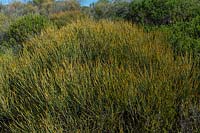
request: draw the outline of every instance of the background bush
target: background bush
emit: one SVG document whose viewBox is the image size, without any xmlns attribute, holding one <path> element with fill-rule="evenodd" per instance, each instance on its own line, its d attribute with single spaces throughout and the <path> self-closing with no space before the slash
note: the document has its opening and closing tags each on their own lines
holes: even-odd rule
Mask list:
<svg viewBox="0 0 200 133">
<path fill-rule="evenodd" d="M 5 52 L 7 48 L 3 43 L 5 34 L 6 34 L 6 30 L 7 31 L 9 26 L 11 22 L 11 18 L 2 13 L 0 13 L 0 55 Z"/>
<path fill-rule="evenodd" d="M 48 0 L 45 2 L 41 2 L 43 3 L 39 4 L 39 12 L 43 15 L 49 16 L 50 15 L 56 13 L 68 11 L 75 11 L 80 10 L 80 3 L 79 5 L 78 1 L 74 0 L 70 0 L 56 1 L 50 1 L 52 0 L 48 1 Z"/>
<path fill-rule="evenodd" d="M 89 11 L 87 10 L 89 9 L 86 10 L 88 14 L 95 18 L 96 19 L 110 19 L 114 20 L 119 19 L 125 19 L 127 16 L 129 12 L 129 3 L 125 1 L 121 0 L 117 1 L 101 0 L 98 1 L 98 2 L 91 4 Z"/>
<path fill-rule="evenodd" d="M 156 30 L 154 29 L 160 30 L 167 34 L 167 41 L 172 44 L 171 45 L 173 48 L 175 54 L 184 54 L 185 52 L 189 52 L 193 53 L 194 56 L 199 55 L 200 49 L 199 41 L 200 43 L 199 34 L 199 26 L 200 2 L 197 0 L 187 0 L 183 1 L 179 0 L 136 0 L 131 2 L 129 6 L 130 6 L 129 14 L 127 19 L 131 20 L 133 23 L 137 23 L 144 26 L 147 31 Z"/>
<path fill-rule="evenodd" d="M 62 26 L 66 26 L 65 25 L 70 23 L 81 19 L 86 18 L 86 15 L 85 15 L 79 11 L 64 11 L 66 12 L 61 12 L 52 14 L 49 16 L 50 20 L 59 28 L 64 27 Z"/>
<path fill-rule="evenodd" d="M 160 28 L 164 33 L 166 33 L 168 40 L 171 43 L 175 53 L 178 54 L 184 53 L 187 52 L 193 53 L 195 56 L 199 56 L 200 52 L 200 16 L 198 16 L 194 18 L 190 21 L 188 22 L 177 22 L 177 23 L 170 26 L 164 26 Z"/>
<path fill-rule="evenodd" d="M 65 0 L 63 1 L 55 2 L 54 9 L 53 13 L 63 12 L 68 11 L 80 10 L 81 7 L 80 6 L 79 2 L 75 0 Z"/>
<path fill-rule="evenodd" d="M 18 45 L 22 45 L 22 43 L 35 36 L 35 35 L 39 35 L 42 29 L 43 29 L 50 25 L 50 21 L 44 16 L 31 14 L 29 15 L 28 15 L 21 17 L 14 22 L 10 25 L 5 37 L 5 39 L 8 43 L 9 45 L 14 46 Z"/>
<path fill-rule="evenodd" d="M 178 21 L 189 21 L 200 14 L 200 2 L 197 0 L 183 0 L 185 1 L 179 0 L 135 0 L 131 2 L 130 6 L 130 10 L 129 19 L 133 21 L 134 22 L 146 24 L 155 25 L 163 25 L 176 23 Z"/>
</svg>

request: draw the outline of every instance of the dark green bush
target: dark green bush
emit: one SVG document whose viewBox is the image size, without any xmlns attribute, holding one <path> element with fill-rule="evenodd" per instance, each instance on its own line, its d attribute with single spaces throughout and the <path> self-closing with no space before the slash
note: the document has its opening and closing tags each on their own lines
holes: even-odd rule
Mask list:
<svg viewBox="0 0 200 133">
<path fill-rule="evenodd" d="M 175 53 L 180 54 L 180 53 L 191 52 L 195 55 L 196 55 L 200 54 L 200 16 L 197 16 L 189 22 L 179 22 L 170 26 L 165 26 L 161 28 L 166 34 L 167 32 L 167 38 L 170 43 L 171 43 Z"/>
<path fill-rule="evenodd" d="M 200 52 L 200 16 L 199 18 L 200 10 L 200 1 L 198 0 L 183 0 L 185 1 L 179 0 L 135 0 L 131 2 L 129 15 L 127 19 L 131 20 L 133 22 L 141 24 L 145 27 L 145 30 L 149 31 L 157 29 L 160 29 L 166 33 L 167 33 L 167 39 L 172 46 L 175 54 L 184 54 L 185 52 L 189 52 L 194 54 L 195 56 L 199 54 Z"/>
<path fill-rule="evenodd" d="M 130 5 L 130 14 L 129 18 L 133 21 L 138 23 L 153 24 L 159 24 L 164 23 L 164 19 L 166 21 L 169 21 L 167 17 L 167 12 L 169 7 L 165 5 L 166 1 L 167 0 L 134 0 Z"/>
<path fill-rule="evenodd" d="M 35 15 L 32 14 L 28 15 L 21 17 L 11 24 L 7 32 L 5 40 L 8 41 L 9 45 L 13 46 L 17 44 L 17 45 L 21 45 L 24 41 L 26 41 L 30 38 L 36 35 L 38 35 L 41 31 L 41 30 L 50 25 L 50 21 L 45 17 L 40 15 Z"/>
<path fill-rule="evenodd" d="M 163 25 L 176 23 L 178 21 L 189 21 L 193 18 L 199 15 L 200 11 L 200 4 L 199 0 L 153 0 L 134 0 L 130 5 L 130 10 L 128 18 L 134 22 L 147 24 L 154 25 Z"/>
</svg>

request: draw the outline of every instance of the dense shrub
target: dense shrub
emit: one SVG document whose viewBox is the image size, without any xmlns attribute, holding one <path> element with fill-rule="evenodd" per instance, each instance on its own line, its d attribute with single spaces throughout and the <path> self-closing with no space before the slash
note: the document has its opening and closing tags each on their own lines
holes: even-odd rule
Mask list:
<svg viewBox="0 0 200 133">
<path fill-rule="evenodd" d="M 175 54 L 182 54 L 186 52 L 190 52 L 194 54 L 194 55 L 198 55 L 200 51 L 199 27 L 200 19 L 199 15 L 200 13 L 200 4 L 199 0 L 183 0 L 185 1 L 179 0 L 135 0 L 131 2 L 130 6 L 130 10 L 128 18 L 134 22 L 138 23 L 143 25 L 147 31 L 151 31 L 153 29 L 160 29 L 166 33 L 168 37 L 168 40 L 171 44 L 173 48 Z"/>
<path fill-rule="evenodd" d="M 9 20 L 7 16 L 1 13 L 0 14 L 0 42 L 1 42 L 3 38 L 3 34 L 5 33 L 7 26 L 8 24 L 9 26 L 9 21 L 8 23 Z"/>
<path fill-rule="evenodd" d="M 129 3 L 125 1 L 121 0 L 117 1 L 110 2 L 112 1 L 106 0 L 99 0 L 99 1 L 91 5 L 89 13 L 87 10 L 86 10 L 88 13 L 89 14 L 95 18 L 96 19 L 123 19 L 127 18 L 127 16 L 129 12 Z"/>
<path fill-rule="evenodd" d="M 112 4 L 112 6 L 110 12 L 112 12 L 112 16 L 110 17 L 125 19 L 128 17 L 129 13 L 129 3 L 125 1 L 122 0 L 121 2 L 120 0 L 115 2 Z"/>
<path fill-rule="evenodd" d="M 133 21 L 134 22 L 147 24 L 154 25 L 159 25 L 175 23 L 178 21 L 189 21 L 200 14 L 200 4 L 199 0 L 153 0 L 135 0 L 131 2 L 130 6 L 130 10 L 129 19 Z"/>
<path fill-rule="evenodd" d="M 161 28 L 166 34 L 167 32 L 168 40 L 172 45 L 175 52 L 180 54 L 181 53 L 190 52 L 194 54 L 195 55 L 199 55 L 200 53 L 200 16 L 195 17 L 195 18 L 188 22 L 179 22 L 170 26 L 165 27 Z"/>
<path fill-rule="evenodd" d="M 37 13 L 38 15 L 39 11 L 38 7 L 34 5 L 31 3 L 22 3 L 19 1 L 15 1 L 7 5 L 3 5 L 1 11 L 1 13 L 5 14 L 5 15 L 10 17 L 14 19 L 18 19 L 17 18 L 25 15 Z"/>
<path fill-rule="evenodd" d="M 71 23 L 71 22 L 85 18 L 86 18 L 86 15 L 83 14 L 79 11 L 64 11 L 66 12 L 61 12 L 52 14 L 49 16 L 51 21 L 59 28 L 61 28 L 61 27 L 66 25 L 67 24 Z"/>
<path fill-rule="evenodd" d="M 93 17 L 97 19 L 105 18 L 109 18 L 110 16 L 110 12 L 109 12 L 111 7 L 111 3 L 107 0 L 99 0 L 97 3 L 93 4 L 92 4 L 91 8 L 92 8 L 91 12 Z"/>
<path fill-rule="evenodd" d="M 28 15 L 21 17 L 11 24 L 6 34 L 5 40 L 12 46 L 17 45 L 21 45 L 23 42 L 32 37 L 39 34 L 41 30 L 45 28 L 50 25 L 50 21 L 44 16 L 29 14 L 31 15 Z"/>
<path fill-rule="evenodd" d="M 13 57 L 13 53 L 9 51 L 0 57 L 0 132 L 143 132 L 200 132 L 200 106 L 199 102 L 200 94 L 200 61 L 198 57 L 194 59 L 193 56 L 199 53 L 200 35 L 200 19 L 197 15 L 199 11 L 199 4 L 198 0 L 187 1 L 175 0 L 146 0 L 136 1 L 131 2 L 130 19 L 135 22 L 153 25 L 159 25 L 162 32 L 166 32 L 168 41 L 172 44 L 173 48 L 169 47 L 162 33 L 156 30 L 147 32 L 132 23 L 121 21 L 111 21 L 107 20 L 93 21 L 85 18 L 79 11 L 63 12 L 56 8 L 56 13 L 49 16 L 51 20 L 57 27 L 45 28 L 52 24 L 46 17 L 38 15 L 29 15 L 21 17 L 10 26 L 5 37 L 5 42 L 14 47 L 19 45 L 23 47 L 21 54 Z M 91 10 L 95 11 L 95 18 L 114 18 L 118 16 L 122 18 L 127 17 L 127 3 L 121 4 L 106 0 L 102 0 L 91 6 Z M 50 7 L 43 13 L 51 14 L 54 10 Z M 40 14 L 44 8 L 40 5 Z M 63 5 L 63 10 L 67 9 Z M 49 6 L 47 2 L 45 6 Z"/>
<path fill-rule="evenodd" d="M 33 5 L 34 4 L 29 3 L 25 4 L 25 6 L 23 8 L 23 15 L 34 14 L 39 14 L 39 10 L 38 7 Z"/>
<path fill-rule="evenodd" d="M 0 125 L 2 132 L 97 132 L 199 132 L 200 126 L 200 108 L 199 104 L 200 70 L 197 62 L 188 56 L 177 56 L 175 61 L 172 51 L 162 39 L 162 35 L 158 32 L 150 33 L 145 33 L 136 26 L 126 22 L 119 22 L 82 20 L 69 24 L 60 29 L 47 28 L 41 35 L 27 41 L 22 55 L 17 59 L 0 63 Z"/>
<path fill-rule="evenodd" d="M 53 3 L 52 8 L 50 12 L 51 13 L 56 13 L 68 11 L 75 11 L 80 10 L 80 5 L 78 1 L 76 0 L 64 0 L 62 1 L 57 1 Z"/>
<path fill-rule="evenodd" d="M 4 37 L 9 26 L 11 22 L 11 21 L 10 17 L 9 17 L 4 14 L 0 13 L 0 54 L 5 52 L 7 48 L 3 43 L 4 39 Z"/>
</svg>

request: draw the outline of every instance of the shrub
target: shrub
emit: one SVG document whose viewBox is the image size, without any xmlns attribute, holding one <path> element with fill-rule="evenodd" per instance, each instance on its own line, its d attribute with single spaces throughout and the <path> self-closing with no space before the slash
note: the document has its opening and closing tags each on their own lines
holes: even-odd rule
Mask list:
<svg viewBox="0 0 200 133">
<path fill-rule="evenodd" d="M 25 14 L 24 9 L 26 5 L 22 3 L 19 1 L 15 1 L 9 4 L 7 5 L 9 6 L 5 6 L 4 12 L 6 15 L 16 17 L 21 16 Z"/>
<path fill-rule="evenodd" d="M 126 19 L 128 17 L 129 13 L 129 3 L 122 0 L 121 2 L 120 0 L 115 2 L 112 4 L 112 6 L 110 12 L 113 12 L 113 15 L 111 15 L 115 18 L 117 18 Z"/>
<path fill-rule="evenodd" d="M 162 39 L 162 35 L 158 32 L 145 33 L 136 26 L 126 22 L 119 22 L 82 20 L 67 25 L 60 29 L 55 29 L 49 28 L 40 35 L 33 38 L 27 41 L 23 52 L 19 58 L 0 64 L 2 71 L 0 75 L 0 125 L 3 131 L 12 132 L 75 132 L 191 132 L 198 132 L 200 128 L 199 115 L 200 117 L 199 94 L 200 74 L 198 62 L 191 59 L 190 56 L 177 56 L 177 60 L 174 60 L 172 51 Z"/>
<path fill-rule="evenodd" d="M 57 1 L 53 3 L 53 6 L 51 11 L 49 12 L 53 13 L 56 13 L 68 11 L 75 11 L 80 10 L 80 5 L 78 1 L 76 0 L 65 0 L 61 1 Z"/>
<path fill-rule="evenodd" d="M 61 12 L 52 14 L 49 16 L 51 21 L 59 28 L 61 28 L 61 27 L 66 25 L 67 24 L 72 22 L 78 20 L 85 18 L 86 18 L 86 15 L 83 14 L 79 11 L 64 11 L 66 12 Z"/>
<path fill-rule="evenodd" d="M 186 52 L 190 52 L 194 54 L 194 55 L 198 55 L 200 51 L 200 41 L 199 36 L 200 32 L 200 16 L 199 18 L 200 10 L 200 2 L 197 0 L 183 0 L 185 1 L 179 0 L 136 0 L 131 2 L 130 7 L 130 14 L 129 19 L 130 19 L 134 22 L 139 23 L 144 25 L 147 31 L 151 31 L 153 29 L 159 29 L 159 28 L 167 34 L 168 38 L 168 40 L 171 44 L 175 53 L 178 54 L 182 54 Z"/>
<path fill-rule="evenodd" d="M 29 14 L 31 15 L 28 15 L 21 17 L 15 21 L 15 22 L 11 24 L 6 34 L 6 36 L 5 40 L 7 40 L 11 46 L 18 45 L 22 45 L 23 42 L 34 36 L 39 34 L 41 31 L 43 29 L 50 25 L 50 21 L 45 17 L 44 16 Z"/>
<path fill-rule="evenodd" d="M 197 0 L 151 0 L 134 0 L 130 5 L 130 14 L 129 19 L 133 21 L 134 22 L 147 24 L 154 25 L 163 25 L 175 23 L 178 21 L 189 21 L 193 18 L 199 15 L 200 11 L 200 2 Z"/>
<path fill-rule="evenodd" d="M 179 22 L 169 27 L 161 28 L 166 34 L 167 32 L 168 40 L 172 45 L 175 52 L 176 53 L 181 53 L 190 52 L 194 54 L 195 55 L 199 55 L 200 53 L 200 16 L 195 17 L 195 18 L 188 22 Z"/>
<path fill-rule="evenodd" d="M 8 28 L 12 20 L 10 17 L 2 13 L 0 13 L 0 33 L 1 35 L 7 31 Z M 1 38 L 3 36 L 0 37 Z"/>
<path fill-rule="evenodd" d="M 89 9 L 85 7 L 81 8 L 83 9 L 83 11 L 96 19 L 108 19 L 117 20 L 126 19 L 129 13 L 129 3 L 125 1 L 121 0 L 114 1 L 112 2 L 108 0 L 100 0 L 95 3 L 91 4 L 90 9 Z"/>
<path fill-rule="evenodd" d="M 110 12 L 111 7 L 111 3 L 107 0 L 99 0 L 99 1 L 92 5 L 92 9 L 91 13 L 92 11 L 92 16 L 97 19 L 108 18 L 110 17 L 111 10 Z"/>
<path fill-rule="evenodd" d="M 10 17 L 9 17 L 4 14 L 0 13 L 0 53 L 4 53 L 5 52 L 7 48 L 4 41 L 4 37 L 7 30 L 11 22 L 11 21 Z"/>
</svg>

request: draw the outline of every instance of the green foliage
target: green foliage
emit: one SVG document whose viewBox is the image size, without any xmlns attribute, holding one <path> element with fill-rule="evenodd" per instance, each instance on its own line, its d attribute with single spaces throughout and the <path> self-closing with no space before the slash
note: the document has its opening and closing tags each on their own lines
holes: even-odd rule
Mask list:
<svg viewBox="0 0 200 133">
<path fill-rule="evenodd" d="M 112 15 L 113 13 L 113 17 L 118 18 L 126 19 L 128 17 L 129 13 L 129 3 L 125 1 L 119 1 L 121 0 L 114 2 L 112 6 L 112 9 L 109 11 L 113 12 Z"/>
<path fill-rule="evenodd" d="M 3 15 L 5 14 L 0 13 L 0 41 L 2 41 L 2 38 L 5 31 L 5 26 L 7 22 L 8 19 L 7 16 Z"/>
<path fill-rule="evenodd" d="M 153 29 L 159 29 L 163 31 L 167 34 L 168 38 L 168 40 L 171 44 L 175 53 L 178 54 L 182 54 L 186 52 L 190 52 L 196 55 L 194 56 L 199 55 L 200 51 L 199 26 L 200 21 L 199 17 L 200 11 L 200 4 L 199 0 L 183 0 L 185 1 L 179 0 L 136 0 L 131 2 L 130 6 L 130 10 L 129 19 L 136 23 L 143 24 L 145 28 L 149 31 Z"/>
<path fill-rule="evenodd" d="M 21 17 L 14 22 L 10 25 L 8 31 L 7 30 L 5 41 L 6 39 L 9 44 L 9 45 L 13 46 L 18 45 L 22 45 L 22 43 L 35 36 L 36 35 L 38 35 L 41 31 L 43 29 L 50 25 L 50 21 L 44 16 L 29 14 L 31 15 L 28 15 Z"/>
<path fill-rule="evenodd" d="M 94 16 L 94 18 L 99 19 L 103 18 L 107 18 L 109 15 L 109 10 L 111 5 L 109 1 L 107 0 L 99 0 L 98 2 L 92 5 L 92 16 Z"/>
<path fill-rule="evenodd" d="M 132 21 L 139 23 L 145 23 L 150 24 L 159 23 L 157 24 L 163 23 L 164 20 L 168 21 L 167 14 L 168 16 L 167 12 L 169 7 L 165 6 L 166 0 L 135 0 L 137 1 L 133 1 L 130 6 L 131 9 L 130 16 L 129 16 Z"/>
<path fill-rule="evenodd" d="M 21 16 L 25 15 L 26 14 L 31 13 L 27 11 L 30 11 L 28 10 L 27 10 L 27 6 L 31 7 L 28 5 L 30 4 L 27 5 L 23 3 L 15 1 L 16 2 L 12 2 L 12 3 L 3 7 L 5 8 L 1 11 L 8 16 L 15 18 Z"/>
<path fill-rule="evenodd" d="M 64 0 L 62 1 L 56 1 L 51 3 L 49 2 L 50 3 L 45 3 L 41 5 L 41 10 L 40 12 L 45 15 L 50 15 L 56 13 L 68 11 L 72 11 L 76 10 L 74 11 L 80 10 L 80 5 L 77 0 Z"/>
<path fill-rule="evenodd" d="M 129 19 L 133 21 L 134 22 L 147 24 L 154 25 L 159 25 L 175 23 L 178 21 L 188 21 L 197 16 L 200 14 L 200 4 L 199 0 L 153 0 L 134 0 L 130 5 L 130 14 Z"/>
<path fill-rule="evenodd" d="M 64 11 L 66 12 L 61 12 L 52 14 L 49 16 L 50 20 L 59 28 L 60 28 L 66 25 L 67 24 L 68 24 L 77 20 L 79 20 L 87 17 L 85 16 L 87 15 L 85 15 L 79 11 Z"/>
<path fill-rule="evenodd" d="M 55 0 L 33 0 L 33 4 L 38 5 L 36 6 L 40 6 L 45 3 L 49 3 L 50 2 L 51 3 Z"/>
<path fill-rule="evenodd" d="M 47 15 L 50 20 L 43 16 L 33 14 L 18 18 L 9 27 L 8 31 L 4 26 L 8 16 L 0 14 L 0 30 L 3 29 L 1 33 L 7 31 L 1 43 L 2 46 L 11 45 L 15 51 L 22 50 L 21 54 L 14 56 L 10 49 L 1 46 L 0 50 L 5 49 L 4 55 L 0 53 L 0 132 L 200 132 L 200 107 L 199 103 L 200 93 L 200 56 L 195 56 L 200 54 L 200 33 L 199 0 L 135 0 L 130 3 L 120 0 L 114 1 L 102 0 L 83 10 L 98 19 L 104 18 L 109 19 L 127 18 L 135 22 L 145 24 L 144 27 L 150 28 L 148 33 L 134 24 L 122 21 L 111 21 L 105 20 L 93 21 L 89 19 L 79 11 L 79 4 L 75 1 L 52 2 L 51 0 L 36 0 L 36 6 L 30 4 L 30 12 L 36 12 Z M 12 11 L 9 16 L 21 16 L 25 10 L 23 4 L 15 3 L 6 11 Z M 53 22 L 57 27 L 50 26 Z M 167 36 L 167 43 L 163 31 Z M 168 43 L 172 44 L 171 48 Z M 19 7 L 23 7 L 22 11 Z"/>
<path fill-rule="evenodd" d="M 54 3 L 54 7 L 53 11 L 54 9 L 53 13 L 63 12 L 66 11 L 70 11 L 79 10 L 80 8 L 80 2 L 79 4 L 78 0 L 65 0 L 63 1 L 59 1 Z"/>
<path fill-rule="evenodd" d="M 183 56 L 177 55 L 175 61 L 172 50 L 162 39 L 163 36 L 158 32 L 145 33 L 135 25 L 125 22 L 119 22 L 101 21 L 95 22 L 87 19 L 69 24 L 59 29 L 49 28 L 44 31 L 40 35 L 27 41 L 22 53 L 19 58 L 0 58 L 0 99 L 0 126 L 2 132 L 199 132 L 200 126 L 199 116 L 200 118 L 199 91 L 200 83 L 199 79 L 200 73 L 199 60 L 193 60 L 190 55 Z"/>
<path fill-rule="evenodd" d="M 161 28 L 166 34 L 167 32 L 168 40 L 172 45 L 175 52 L 176 53 L 181 53 L 190 52 L 194 54 L 195 55 L 200 55 L 200 16 L 195 17 L 195 18 L 188 22 L 179 22 L 170 26 L 162 28 Z"/>
<path fill-rule="evenodd" d="M 96 19 L 100 19 L 104 18 L 109 19 L 125 19 L 127 16 L 129 12 L 129 3 L 122 0 L 111 2 L 108 0 L 99 0 L 98 2 L 92 5 L 91 4 L 91 9 L 89 14 L 92 16 Z"/>
<path fill-rule="evenodd" d="M 4 41 L 4 37 L 7 30 L 11 22 L 11 21 L 10 17 L 9 17 L 4 14 L 0 13 L 0 55 L 6 51 L 7 49 L 7 48 Z"/>
</svg>

